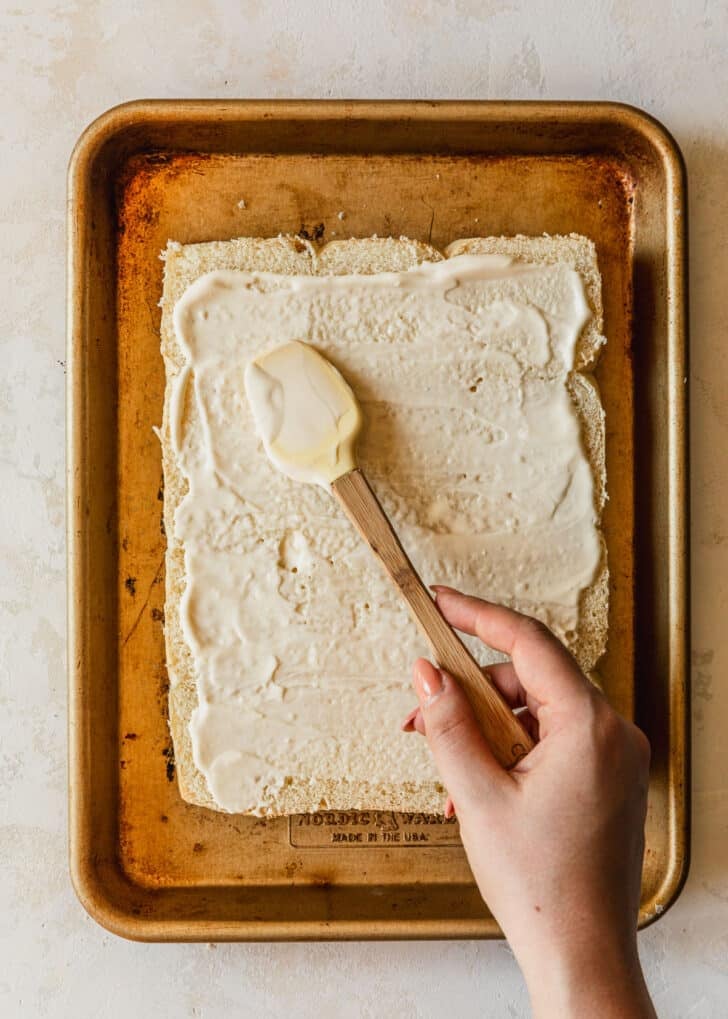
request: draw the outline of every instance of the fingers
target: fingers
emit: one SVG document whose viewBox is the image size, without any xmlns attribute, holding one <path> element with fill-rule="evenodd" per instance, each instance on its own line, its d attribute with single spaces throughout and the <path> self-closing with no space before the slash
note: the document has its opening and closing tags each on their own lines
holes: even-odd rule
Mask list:
<svg viewBox="0 0 728 1019">
<path fill-rule="evenodd" d="M 527 724 L 531 715 L 535 721 L 542 703 L 524 688 L 519 679 L 512 661 L 488 666 L 485 673 L 499 690 L 510 707 L 514 710 L 521 708 L 529 709 L 519 719 L 527 725 L 529 733 L 533 736 L 533 732 Z"/>
<path fill-rule="evenodd" d="M 415 719 L 420 710 L 418 706 L 409 713 L 402 722 L 400 727 L 402 732 L 411 732 L 415 730 Z"/>
<path fill-rule="evenodd" d="M 446 620 L 457 629 L 476 636 L 491 647 L 510 656 L 520 684 L 539 705 L 584 698 L 590 691 L 590 685 L 569 653 L 547 628 L 537 621 L 503 606 L 493 604 L 442 586 L 434 586 L 437 604 Z"/>
<path fill-rule="evenodd" d="M 467 697 L 452 677 L 440 671 L 425 659 L 419 659 L 414 665 L 414 684 L 420 705 L 426 738 L 443 781 L 450 795 L 461 810 L 474 806 L 496 790 L 506 788 L 512 780 L 493 755 L 480 730 Z"/>
<path fill-rule="evenodd" d="M 406 716 L 401 725 L 401 731 L 406 732 L 417 732 L 421 735 L 425 735 L 424 721 L 419 705 Z"/>
<path fill-rule="evenodd" d="M 513 662 L 506 662 L 488 666 L 483 670 L 485 675 L 499 690 L 510 707 L 514 709 L 525 706 L 527 694 L 519 680 Z"/>
<path fill-rule="evenodd" d="M 540 742 L 542 729 L 537 715 L 526 709 L 524 709 L 519 712 L 516 712 L 519 722 L 527 731 L 534 743 Z"/>
<path fill-rule="evenodd" d="M 500 691 L 509 707 L 513 710 L 527 708 L 528 710 L 521 713 L 520 720 L 528 727 L 529 723 L 535 722 L 539 706 L 539 702 L 528 694 L 520 683 L 512 662 L 505 662 L 489 666 L 484 671 L 486 678 Z M 423 736 L 425 732 L 424 721 L 420 707 L 418 706 L 409 712 L 402 722 L 400 727 L 403 732 L 418 732 Z M 532 731 L 529 727 L 529 732 L 533 735 Z"/>
</svg>

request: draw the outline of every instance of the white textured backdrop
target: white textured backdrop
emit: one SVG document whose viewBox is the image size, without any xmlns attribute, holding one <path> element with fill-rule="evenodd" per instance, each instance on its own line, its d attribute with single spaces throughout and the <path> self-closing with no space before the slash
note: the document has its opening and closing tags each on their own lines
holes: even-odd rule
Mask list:
<svg viewBox="0 0 728 1019">
<path fill-rule="evenodd" d="M 681 143 L 689 168 L 691 235 L 693 581 L 694 843 L 691 876 L 677 906 L 639 939 L 649 982 L 661 1017 L 706 1019 L 728 1015 L 728 565 L 728 313 L 728 9 L 724 2 L 648 0 L 441 0 L 285 2 L 250 0 L 83 2 L 0 2 L 0 202 L 2 230 L 0 249 L 0 729 L 0 1007 L 3 1016 L 199 1016 L 310 1016 L 526 1016 L 527 998 L 515 963 L 506 945 L 481 943 L 305 945 L 136 945 L 111 937 L 86 916 L 71 892 L 66 866 L 64 624 L 64 212 L 66 163 L 81 128 L 106 108 L 127 99 L 153 97 L 554 98 L 622 100 L 641 106 L 665 122 Z"/>
</svg>

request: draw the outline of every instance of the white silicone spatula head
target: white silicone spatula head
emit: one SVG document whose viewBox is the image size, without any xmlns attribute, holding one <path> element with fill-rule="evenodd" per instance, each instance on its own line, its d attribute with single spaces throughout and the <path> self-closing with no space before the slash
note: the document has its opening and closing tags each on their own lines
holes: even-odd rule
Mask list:
<svg viewBox="0 0 728 1019">
<path fill-rule="evenodd" d="M 328 489 L 335 479 L 355 468 L 355 443 L 362 426 L 362 415 L 354 393 L 336 368 L 310 345 L 295 340 L 260 355 L 247 365 L 245 376 L 245 387 L 257 430 L 269 458 L 276 467 L 294 480 L 321 484 Z"/>
</svg>

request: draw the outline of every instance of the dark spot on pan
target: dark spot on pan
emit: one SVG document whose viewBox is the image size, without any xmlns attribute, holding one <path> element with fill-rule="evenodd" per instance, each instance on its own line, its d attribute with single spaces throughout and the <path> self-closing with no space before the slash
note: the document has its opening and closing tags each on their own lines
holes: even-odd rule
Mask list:
<svg viewBox="0 0 728 1019">
<path fill-rule="evenodd" d="M 195 853 L 199 853 L 203 852 L 204 848 L 204 844 L 199 842 L 195 842 L 193 846 L 193 852 Z"/>
<path fill-rule="evenodd" d="M 129 576 L 125 580 L 125 587 L 129 593 L 134 597 L 136 593 L 136 578 Z"/>
<path fill-rule="evenodd" d="M 124 740 L 128 740 L 132 741 L 137 739 L 138 735 L 134 732 L 129 732 L 124 735 Z"/>
<path fill-rule="evenodd" d="M 307 229 L 303 223 L 297 235 L 304 240 L 318 243 L 323 239 L 325 231 L 325 224 L 321 222 L 311 228 L 311 230 Z"/>
<path fill-rule="evenodd" d="M 162 716 L 166 718 L 168 717 L 168 705 L 169 683 L 165 676 L 159 683 L 158 696 L 158 702 Z"/>
<path fill-rule="evenodd" d="M 169 153 L 160 151 L 156 152 L 150 151 L 145 154 L 145 162 L 149 165 L 166 165 L 170 163 L 172 157 Z"/>
<path fill-rule="evenodd" d="M 156 622 L 160 622 L 164 623 L 165 619 L 164 611 L 156 607 L 151 609 L 151 618 Z"/>
<path fill-rule="evenodd" d="M 162 750 L 162 754 L 166 759 L 166 777 L 169 782 L 173 782 L 175 778 L 175 766 L 174 749 L 170 744 Z"/>
</svg>

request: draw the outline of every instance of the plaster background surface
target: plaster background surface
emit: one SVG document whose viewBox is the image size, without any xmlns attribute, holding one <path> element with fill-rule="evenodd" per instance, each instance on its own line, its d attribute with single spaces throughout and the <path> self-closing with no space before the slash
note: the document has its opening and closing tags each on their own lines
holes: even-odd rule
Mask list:
<svg viewBox="0 0 728 1019">
<path fill-rule="evenodd" d="M 224 1016 L 244 1012 L 257 1016 L 423 1016 L 526 1016 L 527 998 L 516 964 L 505 944 L 138 945 L 119 940 L 98 927 L 77 904 L 67 875 L 66 816 L 64 477 L 64 312 L 65 170 L 71 147 L 84 126 L 104 109 L 128 99 L 154 97 L 555 98 L 623 100 L 642 107 L 666 123 L 682 147 L 689 169 L 691 218 L 693 658 L 694 791 L 692 875 L 677 905 L 639 940 L 649 983 L 661 1017 L 710 1019 L 728 1014 L 728 661 L 728 370 L 728 303 L 728 6 L 723 2 L 633 0 L 441 0 L 286 2 L 251 0 L 84 2 L 1 2 L 0 7 L 0 195 L 2 300 L 0 304 L 0 994 L 2 1016 Z"/>
</svg>

